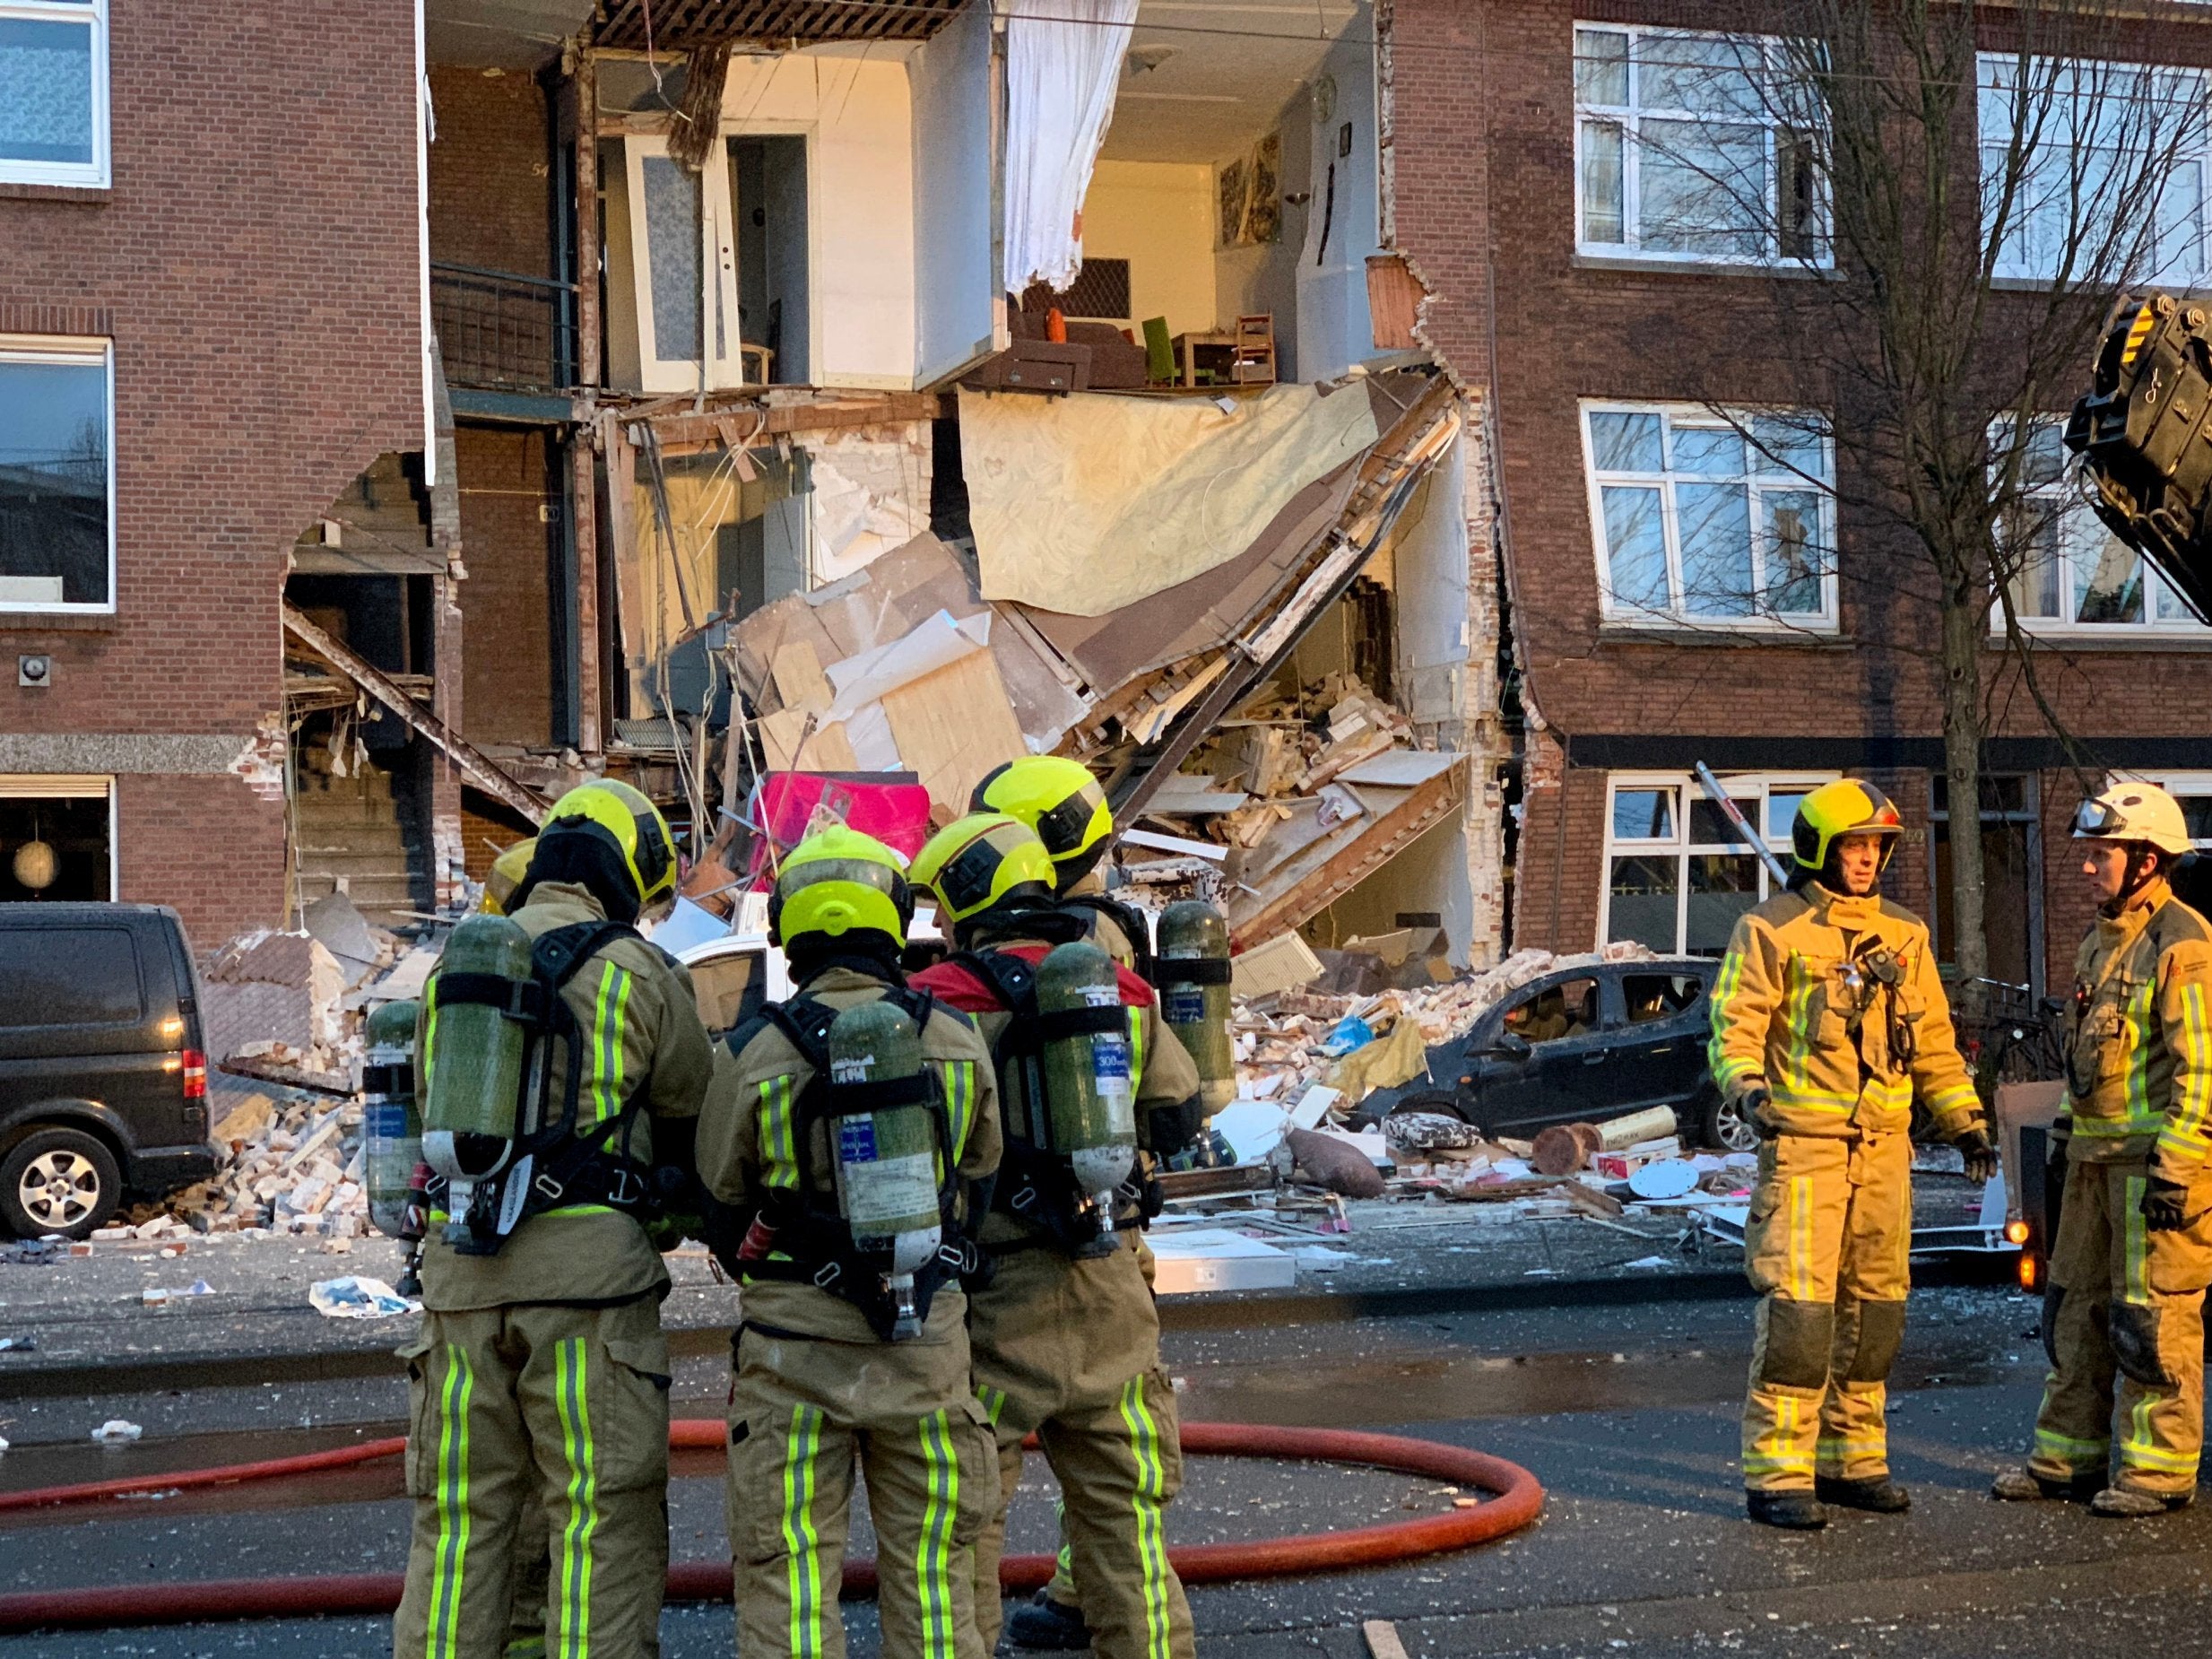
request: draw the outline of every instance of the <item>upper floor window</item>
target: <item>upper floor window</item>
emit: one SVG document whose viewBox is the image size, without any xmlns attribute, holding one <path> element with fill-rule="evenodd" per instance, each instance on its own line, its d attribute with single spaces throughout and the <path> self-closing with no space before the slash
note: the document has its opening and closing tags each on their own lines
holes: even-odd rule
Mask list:
<svg viewBox="0 0 2212 1659">
<path fill-rule="evenodd" d="M 114 588 L 114 530 L 111 353 L 108 343 L 0 335 L 0 612 L 112 611 Z"/>
<path fill-rule="evenodd" d="M 2184 602 L 2135 552 L 2112 535 L 2073 486 L 2073 471 L 2061 442 L 2062 422 L 2055 418 L 2035 421 L 2022 448 L 2020 490 L 2001 536 L 2013 569 L 2008 584 L 2012 610 L 2029 632 L 2124 637 L 2144 633 L 2207 635 Z M 1992 628 L 2001 630 L 2005 622 L 2000 610 L 1993 614 Z"/>
<path fill-rule="evenodd" d="M 1773 879 L 1760 857 L 1693 777 L 1680 774 L 1614 774 L 1609 780 L 1601 940 L 1638 942 L 1662 954 L 1722 955 L 1737 918 L 1773 893 Z M 1722 779 L 1722 787 L 1754 834 L 1787 864 L 1797 807 L 1805 795 L 1836 775 L 1827 773 L 1800 776 L 1737 775 Z"/>
<path fill-rule="evenodd" d="M 1580 251 L 1695 262 L 1764 264 L 1823 257 L 1821 190 L 1811 120 L 1790 120 L 1782 42 L 1758 37 L 1578 24 L 1575 30 L 1577 244 Z"/>
<path fill-rule="evenodd" d="M 1996 239 L 1995 275 L 2003 278 L 2108 285 L 2141 282 L 2198 286 L 2207 274 L 2207 167 L 2212 162 L 2211 81 L 2203 70 L 2095 60 L 2054 60 L 1983 53 L 1977 65 L 1980 190 L 1984 235 Z"/>
<path fill-rule="evenodd" d="M 107 0 L 0 0 L 0 182 L 106 187 L 109 181 L 108 92 Z"/>
<path fill-rule="evenodd" d="M 1661 621 L 1713 627 L 1835 630 L 1837 615 L 1834 558 L 1832 441 L 1819 418 L 1807 412 L 1719 413 L 1696 406 L 1646 406 L 1589 404 L 1583 409 L 1592 513 L 1604 617 L 1608 621 Z"/>
</svg>

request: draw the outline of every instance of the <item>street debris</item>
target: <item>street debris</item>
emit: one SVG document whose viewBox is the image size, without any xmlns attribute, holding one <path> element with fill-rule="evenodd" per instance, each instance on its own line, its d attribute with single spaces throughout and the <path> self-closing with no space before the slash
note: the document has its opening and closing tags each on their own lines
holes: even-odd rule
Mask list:
<svg viewBox="0 0 2212 1659">
<path fill-rule="evenodd" d="M 140 1425 L 120 1419 L 113 1419 L 107 1421 L 91 1432 L 91 1439 L 104 1446 L 117 1446 L 136 1442 L 142 1438 L 143 1431 Z"/>
<path fill-rule="evenodd" d="M 213 1288 L 204 1279 L 200 1279 L 185 1287 L 154 1287 L 144 1290 L 140 1299 L 143 1304 L 150 1307 L 164 1306 L 173 1301 L 213 1295 Z"/>
<path fill-rule="evenodd" d="M 317 1282 L 309 1287 L 309 1304 L 325 1317 L 361 1319 L 387 1317 L 419 1311 L 421 1304 L 400 1296 L 386 1283 L 376 1278 L 348 1276 Z"/>
</svg>

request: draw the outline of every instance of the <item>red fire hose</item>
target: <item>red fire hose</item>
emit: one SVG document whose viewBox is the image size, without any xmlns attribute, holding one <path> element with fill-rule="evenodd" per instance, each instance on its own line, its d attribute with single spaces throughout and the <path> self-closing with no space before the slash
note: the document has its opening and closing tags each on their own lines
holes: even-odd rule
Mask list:
<svg viewBox="0 0 2212 1659">
<path fill-rule="evenodd" d="M 1469 1508 L 1354 1530 L 1172 1548 L 1168 1557 L 1184 1583 L 1211 1583 L 1369 1566 L 1466 1548 L 1511 1533 L 1538 1518 L 1545 1492 L 1531 1472 L 1505 1460 L 1445 1444 L 1375 1433 L 1187 1422 L 1181 1427 L 1181 1446 L 1191 1454 L 1355 1464 L 1481 1488 L 1495 1496 Z M 116 1585 L 0 1595 L 0 1635 L 65 1628 L 97 1629 L 289 1617 L 384 1614 L 397 1607 L 404 1580 L 395 1573 Z M 303 1455 L 221 1467 L 0 1494 L 0 1511 L 67 1505 L 316 1472 L 397 1455 L 405 1440 L 390 1438 Z M 667 1598 L 680 1602 L 729 1601 L 732 1574 L 725 1562 L 675 1565 L 668 1574 Z M 1009 1557 L 1002 1561 L 1001 1582 L 1009 1590 L 1030 1590 L 1050 1580 L 1055 1559 L 1042 1554 Z M 726 1442 L 726 1425 L 716 1420 L 681 1420 L 671 1425 L 671 1448 L 718 1449 Z M 842 1587 L 848 1597 L 874 1592 L 874 1561 L 847 1560 Z"/>
</svg>

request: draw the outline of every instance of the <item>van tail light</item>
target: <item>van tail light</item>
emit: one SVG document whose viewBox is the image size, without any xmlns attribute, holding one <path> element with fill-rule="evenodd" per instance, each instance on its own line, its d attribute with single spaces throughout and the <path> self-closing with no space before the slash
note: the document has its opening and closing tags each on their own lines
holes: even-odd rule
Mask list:
<svg viewBox="0 0 2212 1659">
<path fill-rule="evenodd" d="M 206 1058 L 204 1051 L 187 1047 L 182 1054 L 183 1098 L 187 1101 L 204 1101 L 208 1096 Z"/>
<path fill-rule="evenodd" d="M 2041 1277 L 2041 1263 L 2034 1252 L 2023 1250 L 2017 1260 L 2018 1281 L 2023 1290 L 2033 1291 L 2038 1289 Z"/>
</svg>

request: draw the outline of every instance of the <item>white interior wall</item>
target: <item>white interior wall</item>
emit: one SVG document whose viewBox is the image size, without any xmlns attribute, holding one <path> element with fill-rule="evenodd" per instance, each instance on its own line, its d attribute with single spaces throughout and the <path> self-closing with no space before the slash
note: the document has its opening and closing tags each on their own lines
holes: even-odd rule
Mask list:
<svg viewBox="0 0 2212 1659">
<path fill-rule="evenodd" d="M 1214 266 L 1215 213 L 1212 167 L 1204 163 L 1101 161 L 1097 164 L 1083 207 L 1083 247 L 1087 258 L 1123 257 L 1131 261 L 1131 317 L 1122 320 L 1134 325 L 1154 316 L 1166 316 L 1171 334 L 1213 329 L 1218 318 Z"/>
<path fill-rule="evenodd" d="M 1318 380 L 1338 378 L 1351 365 L 1375 355 L 1366 286 L 1366 258 L 1380 249 L 1375 87 L 1372 48 L 1361 40 L 1346 39 L 1334 46 L 1308 91 L 1312 118 L 1308 133 L 1310 182 L 1300 187 L 1313 193 L 1305 214 L 1305 236 L 1296 272 L 1297 359 L 1302 377 Z M 1334 168 L 1334 200 L 1330 204 L 1331 168 Z M 1343 151 L 1346 126 L 1350 128 L 1348 155 Z"/>
<path fill-rule="evenodd" d="M 918 280 L 915 382 L 926 387 L 992 351 L 995 317 L 993 257 L 991 15 L 988 7 L 969 6 L 909 60 L 913 102 L 914 244 Z"/>
<path fill-rule="evenodd" d="M 890 56 L 869 57 L 808 50 L 765 56 L 733 56 L 723 106 L 724 129 L 731 134 L 800 133 L 809 137 L 811 303 L 810 363 L 815 384 L 902 389 L 913 386 L 916 364 L 914 117 L 906 63 Z"/>
<path fill-rule="evenodd" d="M 1401 701 L 1416 725 L 1439 725 L 1462 719 L 1462 693 L 1469 652 L 1469 533 L 1462 507 L 1466 485 L 1464 441 L 1453 443 L 1427 474 L 1395 528 L 1392 541 L 1396 592 L 1396 674 Z"/>
</svg>

